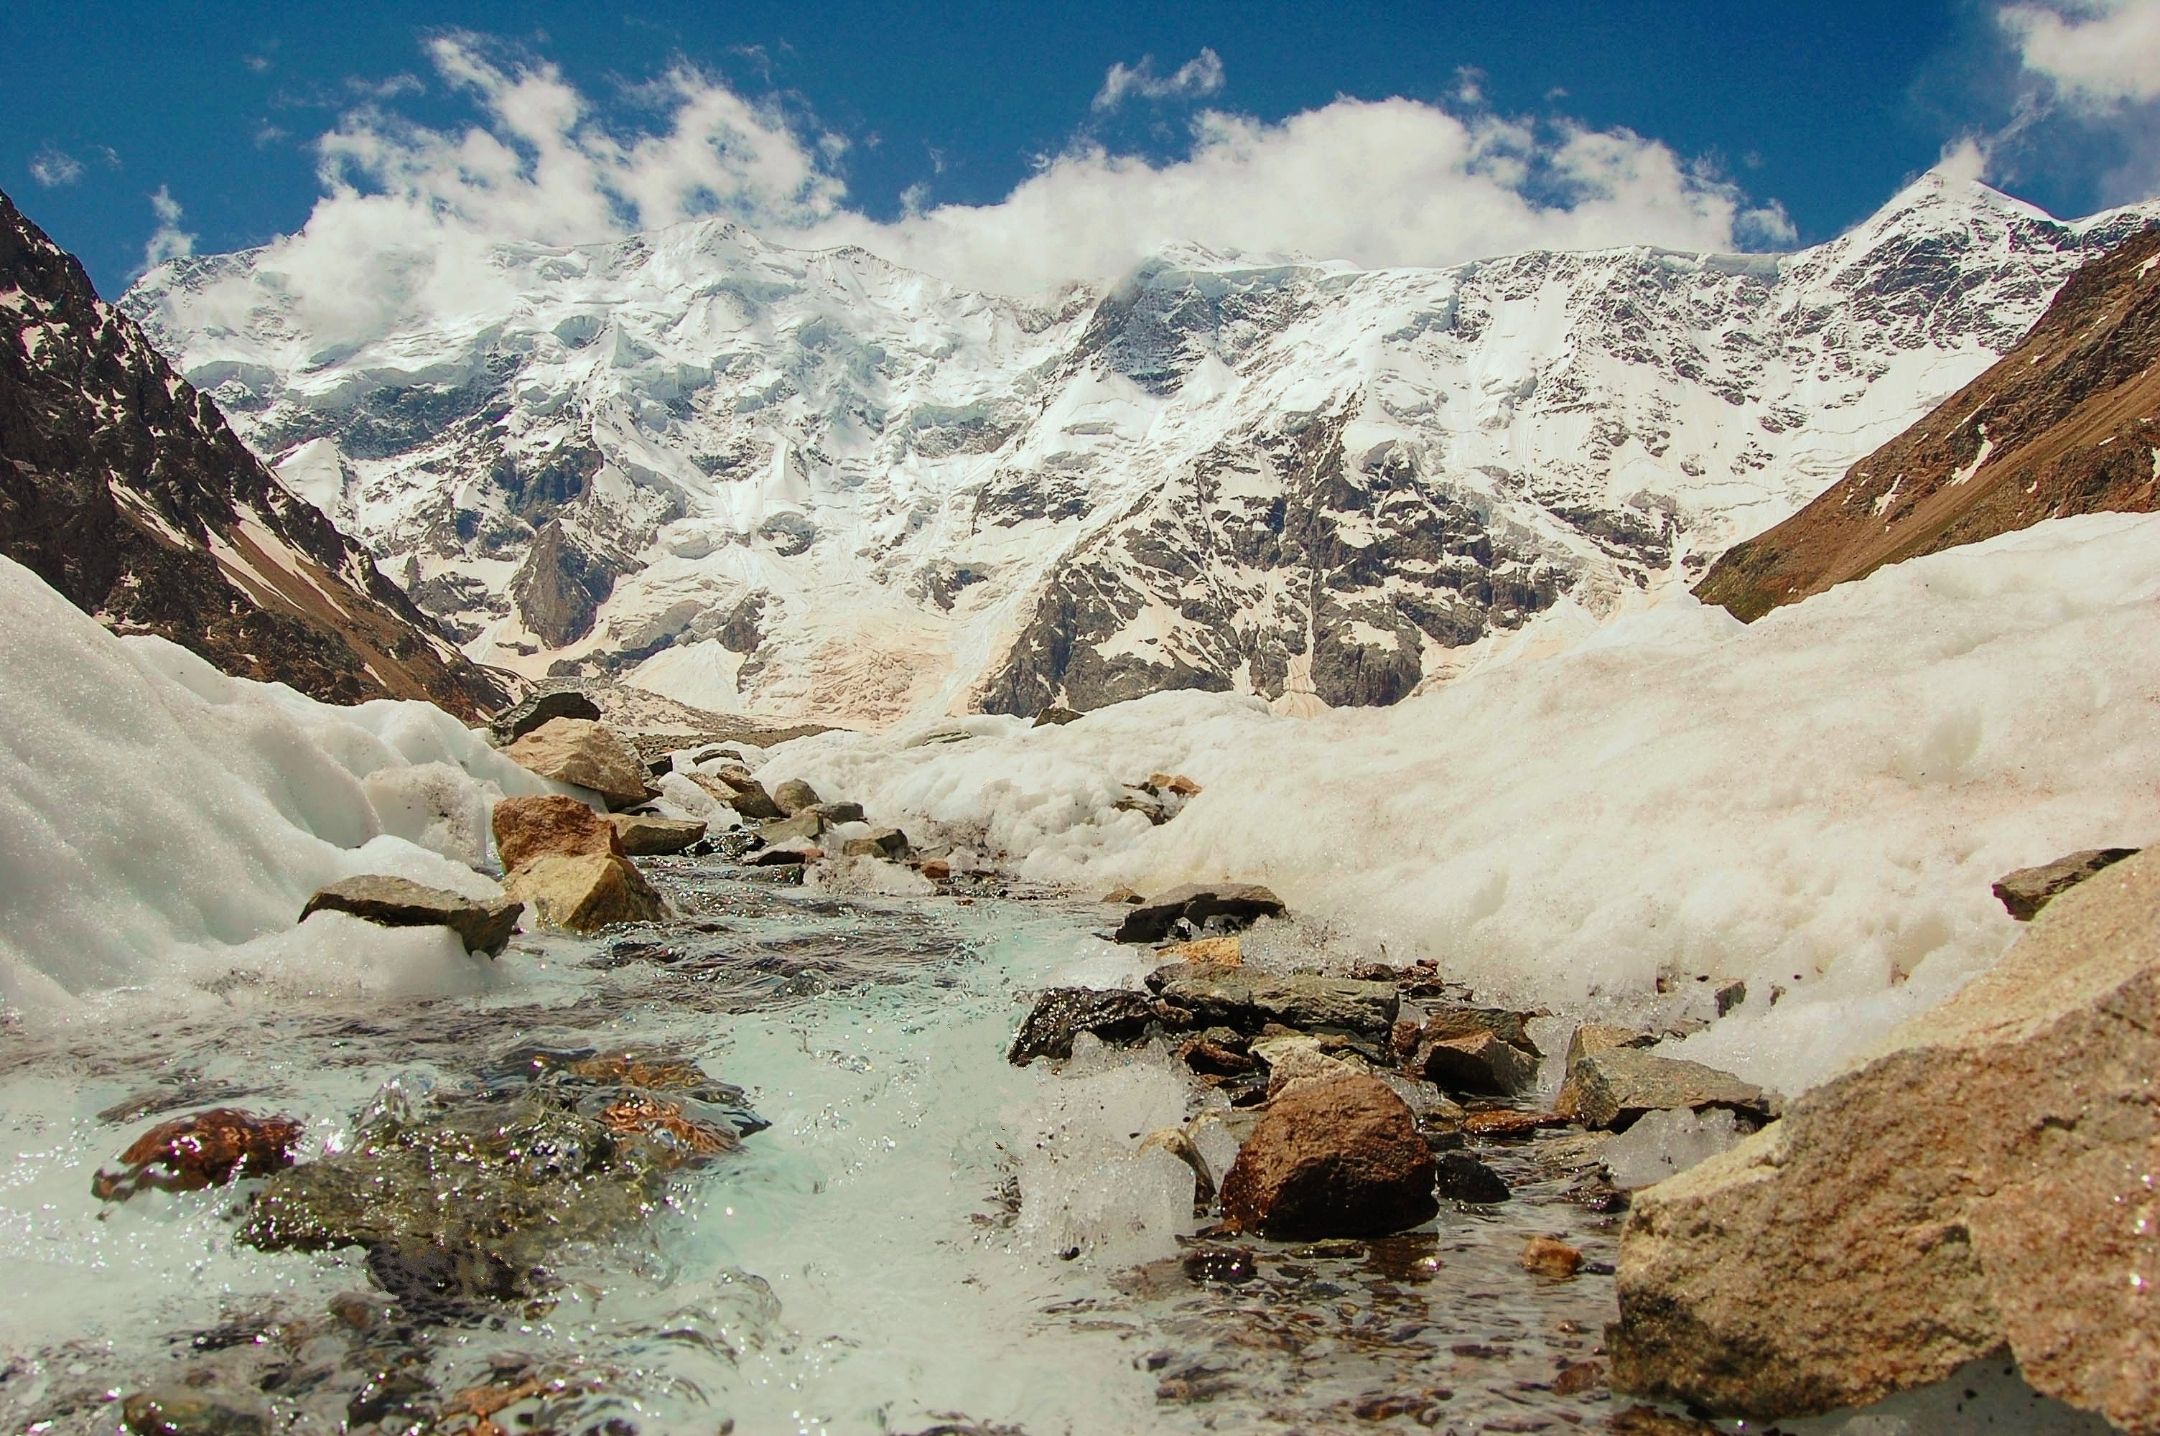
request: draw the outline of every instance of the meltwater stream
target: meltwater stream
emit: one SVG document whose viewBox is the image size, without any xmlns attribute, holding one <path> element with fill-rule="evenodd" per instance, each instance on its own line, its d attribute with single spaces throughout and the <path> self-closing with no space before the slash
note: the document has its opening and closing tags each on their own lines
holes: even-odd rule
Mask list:
<svg viewBox="0 0 2160 1436">
<path fill-rule="evenodd" d="M 1107 908 L 1060 899 L 903 899 L 816 892 L 685 860 L 652 864 L 681 919 L 596 940 L 519 940 L 485 995 L 371 1007 L 238 1004 L 228 1013 L 146 1011 L 0 1047 L 0 1109 L 10 1162 L 0 1176 L 0 1422 L 7 1430 L 115 1432 L 127 1397 L 150 1392 L 189 1430 L 1113 1433 L 1164 1430 L 1573 1429 L 1614 1408 L 1593 1355 L 1610 1311 L 1614 1218 L 1560 1200 L 1565 1181 L 1505 1146 L 1484 1153 L 1518 1188 L 1506 1206 L 1452 1209 L 1406 1236 L 1308 1247 L 1196 1237 L 1189 1172 L 1138 1138 L 1189 1116 L 1197 1091 L 1163 1052 L 1083 1054 L 1059 1073 L 1002 1059 L 1030 990 L 1058 983 L 1113 983 L 1144 970 L 1147 957 L 1099 939 Z M 358 1249 L 262 1252 L 235 1239 L 257 1183 L 100 1203 L 91 1176 L 162 1116 L 226 1105 L 303 1120 L 302 1162 L 351 1147 L 359 1115 L 470 1088 L 493 1061 L 531 1046 L 673 1054 L 740 1088 L 768 1127 L 710 1165 L 676 1173 L 659 1207 L 604 1239 L 584 1233 L 553 1255 L 547 1294 L 430 1316 L 400 1309 Z M 1585 1249 L 1592 1270 L 1566 1283 L 1532 1277 L 1514 1262 L 1527 1233 L 1554 1233 Z"/>
</svg>

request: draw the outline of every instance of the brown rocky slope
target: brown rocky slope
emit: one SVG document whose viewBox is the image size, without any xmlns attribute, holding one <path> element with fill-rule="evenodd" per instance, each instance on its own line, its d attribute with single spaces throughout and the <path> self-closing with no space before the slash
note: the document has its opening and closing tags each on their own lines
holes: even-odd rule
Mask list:
<svg viewBox="0 0 2160 1436">
<path fill-rule="evenodd" d="M 2076 272 L 2026 338 L 1994 366 L 1897 438 L 1853 466 L 1844 477 L 1795 516 L 1726 552 L 1695 592 L 1747 620 L 1893 563 L 2023 528 L 2046 519 L 2099 511 L 2152 511 L 2160 501 L 2160 229 L 2148 229 Z"/>
<path fill-rule="evenodd" d="M 67 598 L 120 633 L 159 633 L 242 677 L 283 682 L 325 701 L 351 703 L 379 697 L 426 698 L 467 719 L 491 712 L 509 699 L 497 678 L 460 655 L 396 586 L 315 507 L 284 489 L 230 431 L 216 407 L 172 370 L 131 320 L 99 299 L 82 268 L 0 194 L 0 553 L 25 565 Z"/>
</svg>

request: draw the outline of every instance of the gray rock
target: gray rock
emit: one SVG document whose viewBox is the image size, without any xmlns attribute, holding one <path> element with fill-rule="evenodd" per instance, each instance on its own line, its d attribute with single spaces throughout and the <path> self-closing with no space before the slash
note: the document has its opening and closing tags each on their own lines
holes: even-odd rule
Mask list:
<svg viewBox="0 0 2160 1436">
<path fill-rule="evenodd" d="M 792 816 L 764 823 L 759 829 L 759 835 L 766 844 L 772 846 L 814 842 L 826 832 L 827 825 L 822 815 L 813 808 L 806 808 Z"/>
<path fill-rule="evenodd" d="M 1572 1066 L 1556 1100 L 1555 1111 L 1588 1127 L 1623 1130 L 1649 1111 L 1726 1109 L 1751 1122 L 1762 1123 L 1776 1114 L 1777 1098 L 1763 1089 L 1724 1072 L 1690 1061 L 1665 1057 L 1637 1049 L 1616 1047 L 1582 1057 Z"/>
<path fill-rule="evenodd" d="M 842 846 L 843 856 L 868 857 L 898 862 L 906 860 L 911 852 L 905 833 L 898 828 L 886 827 L 873 830 L 869 835 L 846 840 Z"/>
<path fill-rule="evenodd" d="M 1044 726 L 1061 726 L 1078 720 L 1084 715 L 1070 708 L 1053 704 L 1043 708 L 1037 715 L 1031 726 L 1038 728 Z"/>
<path fill-rule="evenodd" d="M 802 779 L 787 779 L 771 790 L 771 798 L 785 816 L 793 816 L 805 810 L 817 807 L 822 802 L 814 788 Z"/>
<path fill-rule="evenodd" d="M 1995 882 L 1992 887 L 1993 893 L 2013 918 L 2022 922 L 2031 921 L 2046 904 L 2060 893 L 2114 864 L 2137 854 L 2141 850 L 2130 848 L 2107 848 L 2075 852 L 2046 865 L 2013 871 Z"/>
<path fill-rule="evenodd" d="M 490 727 L 497 743 L 508 744 L 556 718 L 571 718 L 598 722 L 602 715 L 598 705 L 586 694 L 576 689 L 566 688 L 532 694 L 496 718 Z"/>
<path fill-rule="evenodd" d="M 317 891 L 302 909 L 301 921 L 317 911 L 338 911 L 385 927 L 444 926 L 456 931 L 469 951 L 499 954 L 513 933 L 524 904 L 502 898 L 478 900 L 389 875 L 367 875 L 343 880 Z"/>
<path fill-rule="evenodd" d="M 680 820 L 645 814 L 609 814 L 606 819 L 615 829 L 623 852 L 630 856 L 655 856 L 681 853 L 705 835 L 707 824 L 698 820 Z"/>
<path fill-rule="evenodd" d="M 1202 967 L 1180 963 L 1161 967 L 1147 977 L 1147 985 L 1165 1004 L 1183 1014 L 1182 1027 L 1224 1026 L 1255 1033 L 1271 1022 L 1302 1031 L 1340 1031 L 1385 1039 L 1391 1031 L 1401 1003 L 1392 984 L 1309 975 L 1272 976 L 1241 968 Z"/>
<path fill-rule="evenodd" d="M 1120 943 L 1156 943 L 1170 936 L 1180 920 L 1197 930 L 1211 924 L 1224 930 L 1238 930 L 1263 917 L 1279 917 L 1286 911 L 1280 899 L 1266 887 L 1251 884 L 1221 883 L 1181 886 L 1147 900 L 1128 911 L 1115 936 Z"/>
<path fill-rule="evenodd" d="M 569 718 L 553 718 L 517 739 L 504 750 L 507 757 L 539 775 L 597 792 L 611 808 L 631 807 L 656 795 L 645 781 L 645 771 L 633 748 L 611 730 L 598 722 Z"/>
<path fill-rule="evenodd" d="M 1022 1067 L 1041 1057 L 1069 1058 L 1075 1036 L 1086 1031 L 1107 1042 L 1136 1041 L 1157 1018 L 1157 1008 L 1146 993 L 1117 989 L 1055 988 L 1043 991 L 1023 1023 L 1008 1053 L 1008 1061 Z"/>
<path fill-rule="evenodd" d="M 1571 1036 L 1564 1060 L 1564 1068 L 1570 1072 L 1583 1057 L 1620 1048 L 1636 1048 L 1652 1046 L 1658 1039 L 1655 1034 L 1612 1024 L 1586 1023 L 1578 1026 Z"/>
<path fill-rule="evenodd" d="M 818 803 L 813 810 L 818 813 L 830 824 L 838 824 L 865 821 L 865 811 L 859 803 L 850 802 Z"/>
</svg>

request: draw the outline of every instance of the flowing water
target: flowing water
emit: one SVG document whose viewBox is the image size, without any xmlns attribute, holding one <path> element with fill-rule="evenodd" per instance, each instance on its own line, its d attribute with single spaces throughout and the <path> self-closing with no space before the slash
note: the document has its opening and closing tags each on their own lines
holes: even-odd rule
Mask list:
<svg viewBox="0 0 2160 1436">
<path fill-rule="evenodd" d="M 593 940 L 520 939 L 484 995 L 361 1011 L 325 1006 L 135 1017 L 0 1046 L 0 1109 L 10 1163 L 0 1175 L 0 1420 L 10 1430 L 117 1431 L 127 1395 L 159 1393 L 177 1429 L 739 1432 L 1089 1432 L 1410 1429 L 1518 1432 L 1600 1426 L 1613 1407 L 1594 1356 L 1610 1307 L 1616 1218 L 1564 1200 L 1568 1181 L 1522 1147 L 1483 1153 L 1518 1189 L 1507 1205 L 1448 1209 L 1421 1230 L 1384 1240 L 1294 1245 L 1200 1236 L 1187 1168 L 1137 1139 L 1183 1120 L 1209 1097 L 1162 1051 L 1080 1053 L 1063 1071 L 1012 1068 L 1002 1056 L 1032 988 L 1114 982 L 1145 969 L 1145 957 L 1097 936 L 1109 909 L 1058 898 L 905 899 L 818 892 L 684 859 L 653 863 L 681 918 Z M 598 1208 L 556 1214 L 546 1291 L 430 1309 L 356 1248 L 262 1251 L 238 1239 L 257 1181 L 100 1203 L 92 1174 L 163 1115 L 229 1105 L 303 1120 L 302 1161 L 353 1149 L 368 1121 L 483 1088 L 507 1056 L 534 1047 L 678 1054 L 734 1086 L 768 1126 L 716 1161 L 672 1172 L 661 1198 L 611 1226 Z M 1515 1261 L 1531 1232 L 1563 1236 L 1591 1259 L 1573 1281 L 1534 1278 Z M 1203 1142 L 1219 1172 L 1230 1148 Z"/>
</svg>

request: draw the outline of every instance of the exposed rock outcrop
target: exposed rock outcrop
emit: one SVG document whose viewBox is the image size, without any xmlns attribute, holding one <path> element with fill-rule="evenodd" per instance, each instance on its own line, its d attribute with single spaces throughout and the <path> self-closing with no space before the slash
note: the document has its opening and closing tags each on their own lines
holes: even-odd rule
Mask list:
<svg viewBox="0 0 2160 1436">
<path fill-rule="evenodd" d="M 2160 1273 L 2160 1109 L 2152 1086 L 2160 1065 L 2160 851 L 2119 862 L 2055 899 L 1996 968 L 1891 1036 L 1873 1060 L 1795 1099 L 1785 1118 L 1728 1151 L 1637 1196 L 1623 1238 L 1619 1271 L 1620 1318 L 1609 1334 L 1615 1388 L 1699 1404 L 1716 1412 L 1772 1419 L 1864 1403 L 1944 1378 L 1965 1362 L 2008 1348 L 2031 1386 L 2142 1436 L 2160 1432 L 2160 1340 L 2155 1273 Z"/>
<path fill-rule="evenodd" d="M 665 904 L 650 884 L 626 858 L 580 855 L 543 854 L 511 872 L 505 883 L 506 894 L 529 906 L 541 923 L 573 932 L 589 932 L 620 923 L 657 921 L 666 914 Z"/>
<path fill-rule="evenodd" d="M 444 926 L 457 933 L 468 951 L 498 954 L 507 943 L 523 910 L 520 903 L 502 898 L 470 899 L 454 892 L 387 875 L 366 875 L 343 880 L 317 891 L 302 908 L 301 921 L 318 911 L 341 912 L 379 925 L 391 927 Z"/>
</svg>

